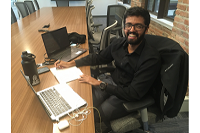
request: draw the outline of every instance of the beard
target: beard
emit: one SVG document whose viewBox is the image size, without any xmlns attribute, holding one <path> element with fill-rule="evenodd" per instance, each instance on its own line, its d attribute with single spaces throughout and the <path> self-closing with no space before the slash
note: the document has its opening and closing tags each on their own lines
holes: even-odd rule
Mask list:
<svg viewBox="0 0 200 133">
<path fill-rule="evenodd" d="M 126 36 L 127 43 L 131 45 L 136 45 L 140 44 L 140 43 L 143 39 L 145 35 L 145 30 L 143 33 L 139 38 L 139 34 L 135 32 L 131 32 L 129 31 Z M 131 34 L 135 35 L 137 39 L 135 41 L 133 40 L 128 39 L 129 34 Z"/>
</svg>

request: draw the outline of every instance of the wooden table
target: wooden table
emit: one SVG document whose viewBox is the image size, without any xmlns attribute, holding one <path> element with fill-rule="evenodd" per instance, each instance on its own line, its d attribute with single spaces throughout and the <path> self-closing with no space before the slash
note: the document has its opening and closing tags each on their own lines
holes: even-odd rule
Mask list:
<svg viewBox="0 0 200 133">
<path fill-rule="evenodd" d="M 86 18 L 85 7 L 45 7 L 20 20 L 15 23 L 11 25 L 11 129 L 12 133 L 45 133 L 60 132 L 57 127 L 57 123 L 50 120 L 50 119 L 43 108 L 41 104 L 28 85 L 20 72 L 20 68 L 23 70 L 21 63 L 21 57 L 22 51 L 27 51 L 36 55 L 35 63 L 41 63 L 45 61 L 43 56 L 46 51 L 43 43 L 41 35 L 42 33 L 37 31 L 45 25 L 50 23 L 50 26 L 48 30 L 54 30 L 66 26 L 68 33 L 75 32 L 86 35 L 86 38 L 88 38 L 87 31 Z M 62 130 L 62 132 L 71 133 L 95 133 L 94 124 L 93 110 L 91 108 L 91 114 L 89 114 L 87 119 L 79 126 L 75 127 L 70 125 L 67 129 Z M 89 107 L 93 107 L 92 96 L 92 90 L 91 85 L 84 83 L 80 83 L 76 80 L 68 83 L 81 97 L 87 101 Z M 39 85 L 34 86 L 34 90 L 38 91 L 57 84 L 59 84 L 51 72 L 49 72 L 39 75 L 40 81 L 41 81 Z M 81 71 L 85 74 L 91 75 L 89 66 L 85 67 L 80 67 Z M 88 49 L 88 39 L 86 39 L 86 43 L 81 45 L 82 48 Z M 85 56 L 89 53 L 89 49 L 87 52 L 77 58 Z M 68 116 L 61 118 L 61 120 L 68 119 Z M 49 68 L 54 67 L 52 64 Z M 72 123 L 75 124 L 80 124 L 78 123 Z"/>
</svg>

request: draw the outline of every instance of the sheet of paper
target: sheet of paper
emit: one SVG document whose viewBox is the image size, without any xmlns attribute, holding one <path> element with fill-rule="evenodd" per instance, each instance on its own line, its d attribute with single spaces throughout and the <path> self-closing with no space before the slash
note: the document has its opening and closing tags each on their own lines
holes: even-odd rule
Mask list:
<svg viewBox="0 0 200 133">
<path fill-rule="evenodd" d="M 50 69 L 53 74 L 57 79 L 59 83 L 65 83 L 69 82 L 73 80 L 75 80 L 81 77 L 79 76 L 83 74 L 81 70 L 75 66 L 73 67 L 62 69 L 56 69 L 55 67 L 51 68 Z"/>
</svg>

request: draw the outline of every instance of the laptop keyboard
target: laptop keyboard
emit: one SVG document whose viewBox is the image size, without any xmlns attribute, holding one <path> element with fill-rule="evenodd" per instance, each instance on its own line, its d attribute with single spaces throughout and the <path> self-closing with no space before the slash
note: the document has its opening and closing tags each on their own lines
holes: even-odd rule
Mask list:
<svg viewBox="0 0 200 133">
<path fill-rule="evenodd" d="M 63 58 L 61 57 L 65 54 L 71 55 L 71 48 L 66 48 L 66 49 L 60 52 L 55 55 L 54 56 L 55 59 L 58 59 Z"/>
<path fill-rule="evenodd" d="M 40 93 L 43 98 L 46 102 L 49 107 L 52 111 L 55 116 L 57 116 L 62 113 L 68 111 L 70 108 L 71 110 L 71 107 L 64 99 L 57 91 L 57 90 L 53 88 L 54 89 L 50 89 L 45 91 L 41 93 Z"/>
</svg>

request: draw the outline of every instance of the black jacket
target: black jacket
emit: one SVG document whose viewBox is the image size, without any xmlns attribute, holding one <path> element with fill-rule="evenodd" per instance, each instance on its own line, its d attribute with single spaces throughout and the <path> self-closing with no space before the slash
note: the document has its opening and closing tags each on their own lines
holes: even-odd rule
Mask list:
<svg viewBox="0 0 200 133">
<path fill-rule="evenodd" d="M 156 88 L 157 94 L 155 95 L 156 99 L 159 99 L 159 103 L 161 110 L 164 113 L 161 115 L 166 115 L 169 117 L 175 117 L 178 113 L 181 107 L 185 97 L 187 91 L 188 81 L 188 69 L 189 59 L 188 55 L 182 48 L 178 43 L 168 38 L 159 36 L 149 35 L 145 35 L 145 37 L 147 41 L 147 43 L 158 50 L 161 56 L 161 66 L 160 77 L 161 81 L 160 85 L 157 81 L 157 86 Z M 166 103 L 164 103 L 164 94 L 167 98 L 167 99 Z"/>
</svg>

